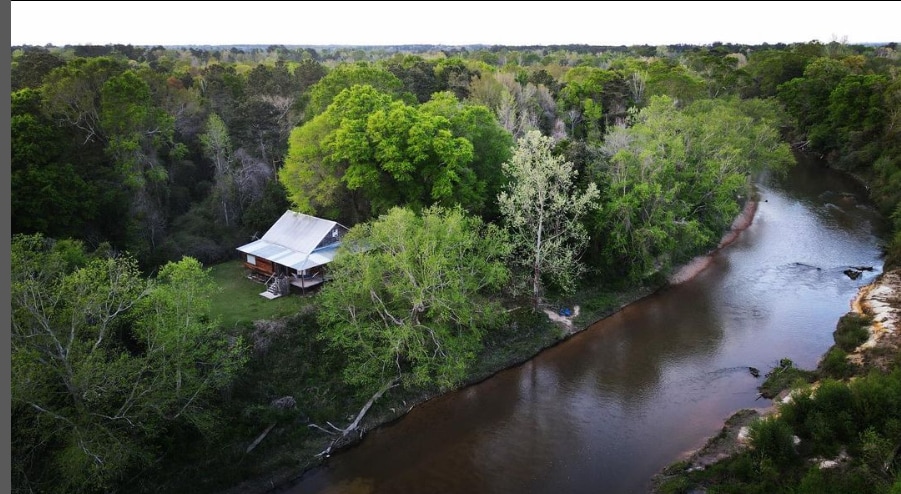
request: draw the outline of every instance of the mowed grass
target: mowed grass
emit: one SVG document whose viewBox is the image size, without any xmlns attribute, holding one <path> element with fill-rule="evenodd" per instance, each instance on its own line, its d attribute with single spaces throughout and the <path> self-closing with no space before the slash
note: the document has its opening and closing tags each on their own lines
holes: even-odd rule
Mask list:
<svg viewBox="0 0 901 494">
<path fill-rule="evenodd" d="M 295 293 L 272 300 L 267 299 L 259 295 L 267 289 L 265 285 L 247 278 L 244 267 L 240 260 L 232 260 L 209 267 L 212 277 L 221 290 L 213 294 L 211 304 L 212 317 L 219 317 L 222 327 L 244 326 L 256 320 L 277 318 L 294 314 L 298 312 L 305 306 L 313 303 L 315 295 L 309 295 L 303 296 Z"/>
</svg>

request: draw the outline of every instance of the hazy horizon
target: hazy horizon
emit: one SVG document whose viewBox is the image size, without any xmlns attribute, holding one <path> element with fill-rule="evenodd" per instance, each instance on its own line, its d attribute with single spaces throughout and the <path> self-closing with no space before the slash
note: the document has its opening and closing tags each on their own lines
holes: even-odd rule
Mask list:
<svg viewBox="0 0 901 494">
<path fill-rule="evenodd" d="M 900 3 L 872 2 L 668 2 L 532 2 L 521 4 L 502 2 L 228 2 L 213 4 L 206 2 L 35 2 L 11 1 L 11 46 L 81 45 L 186 46 L 284 45 L 289 46 L 390 46 L 413 45 L 455 46 L 532 46 L 577 45 L 601 46 L 745 44 L 750 45 L 837 41 L 852 44 L 877 44 L 901 41 L 896 19 L 901 17 Z"/>
</svg>

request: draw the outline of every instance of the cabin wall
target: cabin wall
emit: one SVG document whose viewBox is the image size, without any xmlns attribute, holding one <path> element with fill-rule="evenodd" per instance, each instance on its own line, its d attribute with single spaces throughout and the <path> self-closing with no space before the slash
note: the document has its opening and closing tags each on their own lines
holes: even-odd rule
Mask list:
<svg viewBox="0 0 901 494">
<path fill-rule="evenodd" d="M 274 263 L 266 259 L 254 256 L 248 254 L 244 254 L 244 261 L 243 263 L 246 268 L 251 270 L 268 276 L 274 274 L 275 270 Z"/>
</svg>

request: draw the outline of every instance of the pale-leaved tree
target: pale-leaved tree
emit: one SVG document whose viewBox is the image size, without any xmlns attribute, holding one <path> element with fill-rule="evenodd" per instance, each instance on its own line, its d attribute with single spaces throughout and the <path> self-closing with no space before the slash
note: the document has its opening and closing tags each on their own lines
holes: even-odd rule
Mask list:
<svg viewBox="0 0 901 494">
<path fill-rule="evenodd" d="M 584 268 L 578 259 L 589 238 L 581 220 L 587 213 L 599 207 L 599 190 L 591 182 L 584 191 L 578 189 L 575 183 L 577 172 L 572 164 L 553 154 L 553 140 L 533 130 L 518 141 L 513 157 L 503 165 L 504 172 L 510 180 L 507 189 L 498 196 L 500 210 L 514 246 L 513 263 L 529 270 L 535 306 L 541 303 L 545 276 L 564 292 L 573 289 Z"/>
</svg>

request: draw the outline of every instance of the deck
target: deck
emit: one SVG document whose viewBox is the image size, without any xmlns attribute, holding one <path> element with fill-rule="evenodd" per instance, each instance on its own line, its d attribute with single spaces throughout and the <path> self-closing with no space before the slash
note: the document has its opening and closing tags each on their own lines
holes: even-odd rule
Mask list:
<svg viewBox="0 0 901 494">
<path fill-rule="evenodd" d="M 303 289 L 303 290 L 317 286 L 323 283 L 323 279 L 322 275 L 315 275 L 317 276 L 303 277 L 294 277 L 290 278 L 290 284 L 293 286 Z"/>
</svg>

